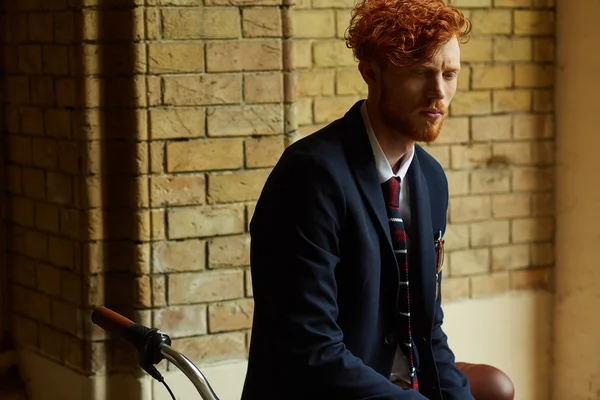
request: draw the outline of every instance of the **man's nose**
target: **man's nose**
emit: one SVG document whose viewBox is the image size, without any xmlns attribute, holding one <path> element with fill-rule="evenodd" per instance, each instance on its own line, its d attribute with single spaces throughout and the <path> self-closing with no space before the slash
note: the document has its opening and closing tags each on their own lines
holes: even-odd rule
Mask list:
<svg viewBox="0 0 600 400">
<path fill-rule="evenodd" d="M 437 100 L 441 100 L 444 98 L 443 85 L 443 77 L 436 76 L 431 78 L 427 94 L 428 99 Z"/>
</svg>

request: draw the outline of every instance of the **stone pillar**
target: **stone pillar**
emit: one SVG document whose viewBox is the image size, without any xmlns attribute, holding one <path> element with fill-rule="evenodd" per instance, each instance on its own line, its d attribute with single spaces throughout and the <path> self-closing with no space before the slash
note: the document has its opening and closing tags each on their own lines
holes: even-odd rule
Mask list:
<svg viewBox="0 0 600 400">
<path fill-rule="evenodd" d="M 598 343 L 600 324 L 596 316 L 600 300 L 600 264 L 598 250 L 600 235 L 600 177 L 599 136 L 600 114 L 597 110 L 600 77 L 597 72 L 600 67 L 600 53 L 596 51 L 600 37 L 597 27 L 597 17 L 600 13 L 600 2 L 560 0 L 557 5 L 557 49 L 556 124 L 557 128 L 556 145 L 557 156 L 556 173 L 556 212 L 557 224 L 556 247 L 556 291 L 555 310 L 553 399 L 583 400 L 597 397 L 600 390 L 600 347 Z"/>
</svg>

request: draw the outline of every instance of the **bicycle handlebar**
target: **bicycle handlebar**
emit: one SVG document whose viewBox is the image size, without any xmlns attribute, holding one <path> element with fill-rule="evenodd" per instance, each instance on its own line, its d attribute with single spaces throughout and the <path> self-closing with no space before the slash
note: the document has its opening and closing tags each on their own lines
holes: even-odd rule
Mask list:
<svg viewBox="0 0 600 400">
<path fill-rule="evenodd" d="M 150 375 L 159 381 L 164 382 L 163 377 L 154 366 L 165 358 L 183 372 L 194 385 L 204 400 L 219 400 L 209 383 L 199 369 L 181 353 L 171 347 L 171 340 L 166 334 L 155 328 L 151 328 L 135 323 L 124 316 L 103 306 L 99 306 L 92 312 L 91 321 L 113 336 L 127 341 L 140 352 L 139 362 L 141 367 Z"/>
<path fill-rule="evenodd" d="M 144 346 L 144 344 L 146 337 L 153 329 L 137 324 L 120 314 L 103 306 L 99 306 L 92 313 L 92 322 L 100 327 L 113 336 L 125 340 L 138 349 Z"/>
</svg>

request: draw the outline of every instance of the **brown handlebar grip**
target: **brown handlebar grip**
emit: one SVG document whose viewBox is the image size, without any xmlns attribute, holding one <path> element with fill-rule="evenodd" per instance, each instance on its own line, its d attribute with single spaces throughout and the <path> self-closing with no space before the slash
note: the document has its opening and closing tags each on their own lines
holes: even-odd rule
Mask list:
<svg viewBox="0 0 600 400">
<path fill-rule="evenodd" d="M 131 326 L 136 324 L 133 321 L 118 313 L 103 306 L 99 306 L 92 312 L 92 322 L 100 327 L 113 336 L 123 339 L 128 339 L 128 331 Z"/>
</svg>

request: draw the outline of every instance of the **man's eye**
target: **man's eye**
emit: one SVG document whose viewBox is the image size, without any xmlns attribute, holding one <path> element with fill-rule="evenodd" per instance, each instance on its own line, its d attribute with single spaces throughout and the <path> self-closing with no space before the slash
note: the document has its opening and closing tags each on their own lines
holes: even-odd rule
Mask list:
<svg viewBox="0 0 600 400">
<path fill-rule="evenodd" d="M 447 78 L 452 79 L 450 78 L 455 78 L 457 76 L 457 72 L 453 71 L 452 72 L 448 72 L 444 73 L 444 77 Z"/>
</svg>

